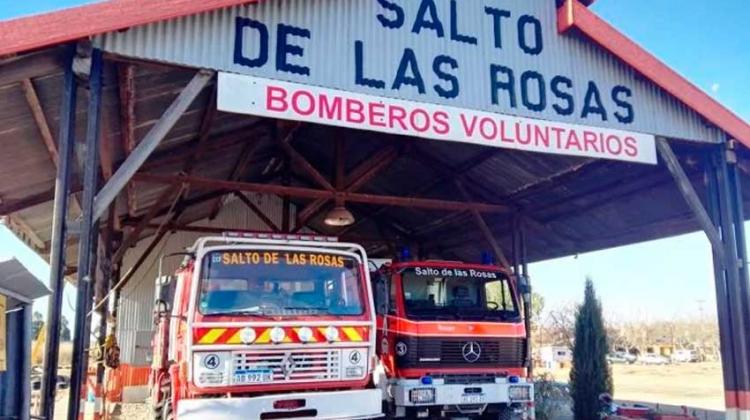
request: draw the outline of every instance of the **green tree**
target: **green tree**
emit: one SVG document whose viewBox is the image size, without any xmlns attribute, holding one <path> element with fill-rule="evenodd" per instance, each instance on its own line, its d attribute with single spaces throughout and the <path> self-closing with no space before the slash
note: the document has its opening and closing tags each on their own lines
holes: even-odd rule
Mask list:
<svg viewBox="0 0 750 420">
<path fill-rule="evenodd" d="M 608 350 L 608 342 L 602 312 L 601 304 L 596 295 L 592 280 L 587 277 L 585 289 L 584 302 L 578 309 L 576 316 L 572 368 L 570 374 L 570 386 L 574 412 L 576 420 L 599 420 L 599 396 L 603 393 L 612 393 L 613 389 L 611 373 L 606 357 Z"/>
<path fill-rule="evenodd" d="M 540 321 L 545 305 L 545 300 L 543 296 L 536 292 L 532 292 L 531 299 L 531 316 L 532 326 L 537 327 L 540 325 Z"/>
<path fill-rule="evenodd" d="M 37 311 L 34 311 L 32 317 L 32 337 L 36 338 L 41 330 L 44 326 L 44 318 L 43 314 Z"/>
<path fill-rule="evenodd" d="M 63 315 L 61 318 L 61 325 L 60 340 L 63 341 L 71 341 L 71 332 L 68 319 Z"/>
</svg>

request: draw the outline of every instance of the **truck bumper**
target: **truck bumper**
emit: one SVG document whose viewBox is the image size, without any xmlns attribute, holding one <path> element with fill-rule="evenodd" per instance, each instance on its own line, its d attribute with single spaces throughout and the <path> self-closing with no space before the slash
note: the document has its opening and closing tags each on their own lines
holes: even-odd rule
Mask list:
<svg viewBox="0 0 750 420">
<path fill-rule="evenodd" d="M 494 383 L 445 384 L 442 379 L 434 380 L 432 384 L 427 385 L 418 380 L 397 380 L 390 384 L 389 393 L 397 406 L 410 407 L 479 405 L 492 404 L 501 404 L 520 403 L 524 404 L 533 401 L 533 384 L 524 382 L 518 383 L 509 383 L 499 377 Z M 434 388 L 434 400 L 428 400 L 416 402 L 411 399 L 412 390 L 423 390 Z M 510 387 L 528 387 L 528 399 L 510 399 Z"/>
<path fill-rule="evenodd" d="M 279 416 L 285 414 L 295 418 L 312 419 L 365 419 L 382 417 L 382 398 L 381 391 L 377 389 L 366 390 L 277 394 L 257 397 L 239 398 L 188 399 L 180 400 L 177 412 L 177 420 L 236 420 L 259 419 L 263 416 Z M 278 409 L 274 408 L 275 401 L 304 400 L 304 406 L 297 409 Z"/>
</svg>

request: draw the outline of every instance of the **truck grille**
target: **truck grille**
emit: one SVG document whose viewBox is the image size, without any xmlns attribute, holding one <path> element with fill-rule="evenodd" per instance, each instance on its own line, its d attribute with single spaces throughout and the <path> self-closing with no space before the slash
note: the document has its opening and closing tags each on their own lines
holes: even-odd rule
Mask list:
<svg viewBox="0 0 750 420">
<path fill-rule="evenodd" d="M 247 370 L 268 369 L 272 371 L 273 382 L 305 382 L 339 380 L 341 376 L 341 349 L 307 349 L 305 350 L 280 350 L 249 352 L 251 351 L 233 352 L 233 366 L 235 372 Z"/>
<path fill-rule="evenodd" d="M 490 339 L 479 339 L 470 337 L 462 338 L 432 338 L 400 337 L 398 341 L 403 341 L 407 346 L 408 350 L 406 355 L 397 357 L 398 366 L 403 368 L 416 367 L 448 367 L 452 366 L 493 367 L 512 368 L 524 366 L 526 353 L 526 339 L 521 337 L 502 337 Z M 464 346 L 470 342 L 477 343 L 481 349 L 478 359 L 472 362 L 466 360 L 463 355 Z"/>
</svg>

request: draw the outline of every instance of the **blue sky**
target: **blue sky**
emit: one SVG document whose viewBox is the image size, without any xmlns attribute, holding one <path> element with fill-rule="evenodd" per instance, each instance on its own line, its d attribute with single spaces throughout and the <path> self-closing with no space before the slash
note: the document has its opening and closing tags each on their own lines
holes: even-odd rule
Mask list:
<svg viewBox="0 0 750 420">
<path fill-rule="evenodd" d="M 536 290 L 545 296 L 549 308 L 580 300 L 582 295 L 584 278 L 591 275 L 610 316 L 622 319 L 658 319 L 696 316 L 702 309 L 707 314 L 715 314 L 715 301 L 710 253 L 707 240 L 700 233 L 534 264 L 530 268 Z M 750 16 L 747 0 L 724 0 L 717 2 L 690 0 L 598 0 L 593 7 L 594 11 L 746 120 L 750 119 L 750 32 L 747 28 Z M 0 20 L 91 2 L 70 0 L 34 0 L 26 2 L 0 0 Z M 47 267 L 41 259 L 18 243 L 4 227 L 0 227 L 0 260 L 15 255 L 40 278 L 47 279 Z M 66 312 L 70 312 L 73 296 L 67 292 Z"/>
</svg>

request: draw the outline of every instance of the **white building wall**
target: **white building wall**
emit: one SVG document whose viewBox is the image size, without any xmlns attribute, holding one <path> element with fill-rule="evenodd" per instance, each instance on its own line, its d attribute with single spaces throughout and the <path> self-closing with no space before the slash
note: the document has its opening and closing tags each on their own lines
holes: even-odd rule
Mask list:
<svg viewBox="0 0 750 420">
<path fill-rule="evenodd" d="M 165 254 L 182 251 L 206 234 L 187 232 L 167 233 L 140 268 L 121 291 L 120 304 L 117 329 L 122 362 L 126 364 L 145 365 L 151 363 L 151 340 L 153 329 L 152 311 L 154 296 L 154 284 L 158 274 L 159 258 Z M 222 208 L 216 219 L 197 221 L 194 225 L 265 231 L 269 230 L 262 221 L 240 201 L 233 197 Z M 275 196 L 251 194 L 247 196 L 271 219 L 280 227 L 282 216 L 282 200 Z M 150 243 L 151 238 L 145 238 L 126 253 L 121 272 L 125 273 L 135 262 Z M 163 274 L 172 273 L 182 261 L 180 257 L 164 259 Z M 292 208 L 292 220 L 294 220 L 294 208 Z"/>
</svg>

